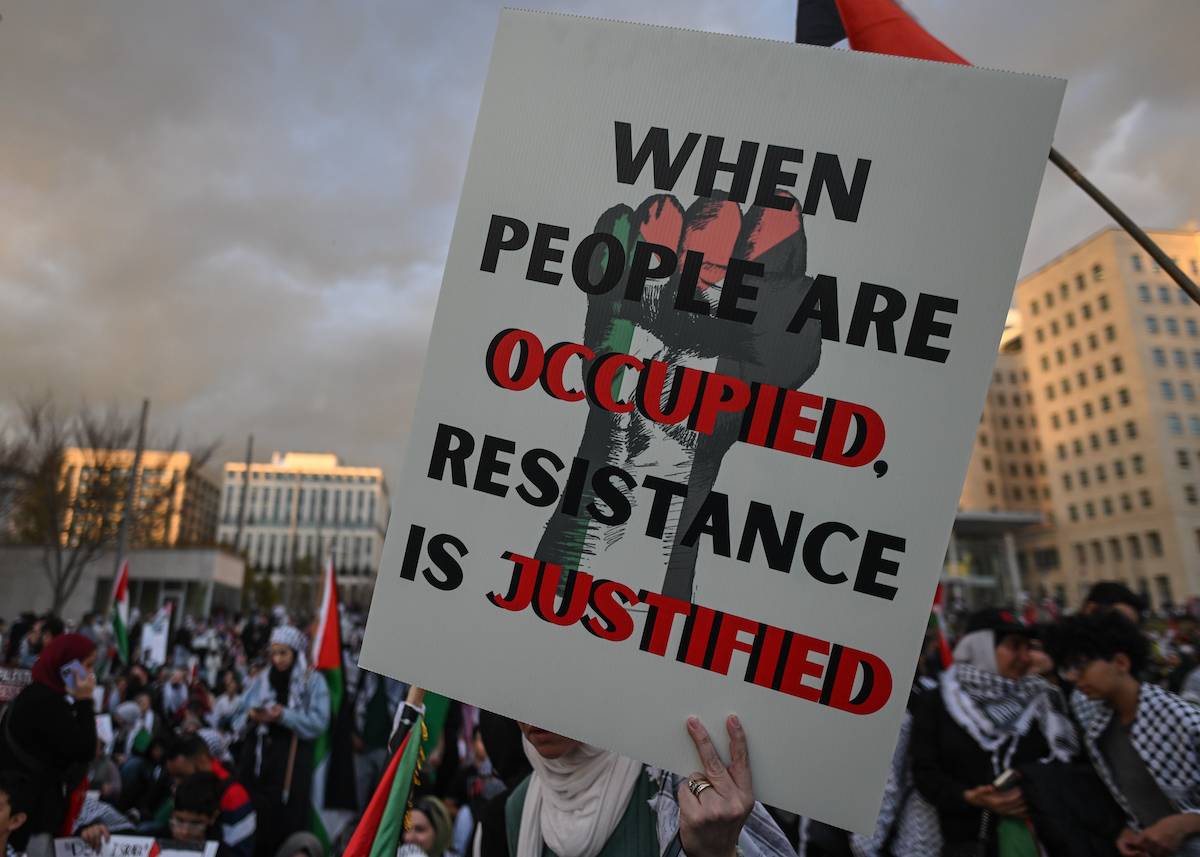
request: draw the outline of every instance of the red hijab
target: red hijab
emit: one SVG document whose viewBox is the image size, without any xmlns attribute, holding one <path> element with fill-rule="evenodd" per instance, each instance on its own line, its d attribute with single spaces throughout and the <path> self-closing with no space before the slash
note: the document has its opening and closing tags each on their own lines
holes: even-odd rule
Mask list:
<svg viewBox="0 0 1200 857">
<path fill-rule="evenodd" d="M 43 649 L 32 670 L 32 680 L 62 694 L 66 695 L 67 689 L 61 677 L 61 668 L 74 660 L 83 661 L 97 649 L 95 643 L 81 634 L 70 633 L 57 636 Z"/>
</svg>

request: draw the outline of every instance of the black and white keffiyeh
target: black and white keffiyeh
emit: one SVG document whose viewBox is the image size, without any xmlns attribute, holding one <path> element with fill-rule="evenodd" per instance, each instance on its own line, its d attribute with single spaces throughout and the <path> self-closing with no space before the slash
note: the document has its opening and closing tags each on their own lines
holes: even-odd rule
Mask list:
<svg viewBox="0 0 1200 857">
<path fill-rule="evenodd" d="M 1179 697 L 1154 685 L 1142 682 L 1135 717 L 1130 734 L 1131 743 L 1145 764 L 1155 782 L 1179 813 L 1200 813 L 1200 710 Z M 1084 732 L 1084 744 L 1096 770 L 1135 828 L 1140 826 L 1131 806 L 1119 788 L 1106 759 L 1099 746 L 1099 741 L 1113 715 L 1112 709 L 1102 701 L 1089 699 L 1076 690 L 1070 701 Z"/>
<path fill-rule="evenodd" d="M 994 665 L 994 634 L 989 629 L 968 634 L 955 649 L 955 663 L 941 675 L 940 690 L 945 707 L 951 718 L 963 728 L 981 748 L 991 754 L 994 773 L 998 775 L 1008 767 L 1019 739 L 1035 726 L 1041 731 L 1049 747 L 1049 754 L 1044 760 L 1068 761 L 1078 749 L 1078 740 L 1073 725 L 1064 710 L 1059 690 L 1037 675 L 1011 680 L 986 667 Z M 990 652 L 991 662 L 987 662 L 985 651 Z"/>
</svg>

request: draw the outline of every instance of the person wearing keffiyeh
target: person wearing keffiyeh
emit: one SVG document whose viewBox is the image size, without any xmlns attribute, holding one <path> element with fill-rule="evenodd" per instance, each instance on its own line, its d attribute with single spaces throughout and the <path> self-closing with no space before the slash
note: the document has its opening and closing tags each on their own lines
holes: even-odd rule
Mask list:
<svg viewBox="0 0 1200 857">
<path fill-rule="evenodd" d="M 916 789 L 937 809 L 945 845 L 943 854 L 978 854 L 981 843 L 986 854 L 1031 853 L 1023 849 L 1036 848 L 1026 823 L 1029 814 L 1020 787 L 999 791 L 991 784 L 1001 773 L 1027 763 L 1056 760 L 1067 762 L 1078 750 L 1078 740 L 1059 691 L 1039 676 L 1030 675 L 1030 631 L 1008 610 L 988 609 L 972 615 L 953 653 L 954 664 L 940 676 L 938 690 L 924 694 L 914 705 L 911 759 Z"/>
<path fill-rule="evenodd" d="M 232 718 L 235 732 L 244 736 L 239 776 L 250 792 L 257 816 L 256 854 L 269 857 L 290 834 L 307 829 L 312 808 L 313 741 L 327 729 L 330 717 L 330 702 L 327 684 L 322 677 L 309 669 L 306 656 L 309 641 L 302 632 L 290 626 L 278 626 L 270 636 L 270 668 L 262 671 L 246 688 Z"/>
<path fill-rule="evenodd" d="M 1096 771 L 1126 815 L 1127 825 L 1115 842 L 1120 853 L 1129 857 L 1163 857 L 1167 855 L 1200 856 L 1200 710 L 1172 693 L 1138 679 L 1149 653 L 1149 642 L 1134 625 L 1119 613 L 1111 612 L 1064 619 L 1051 636 L 1050 647 L 1066 679 L 1076 684 L 1070 703 L 1083 730 L 1083 742 Z"/>
</svg>

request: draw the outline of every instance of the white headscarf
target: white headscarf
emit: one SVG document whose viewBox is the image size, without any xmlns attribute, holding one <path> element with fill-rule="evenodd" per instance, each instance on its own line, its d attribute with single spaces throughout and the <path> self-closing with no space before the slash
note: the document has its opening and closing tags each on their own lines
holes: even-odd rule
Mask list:
<svg viewBox="0 0 1200 857">
<path fill-rule="evenodd" d="M 1049 753 L 1044 762 L 1052 758 L 1067 762 L 1079 747 L 1075 730 L 1061 703 L 1061 691 L 1039 676 L 1031 675 L 1016 680 L 1000 676 L 995 652 L 996 640 L 993 630 L 983 629 L 966 634 L 953 650 L 954 664 L 941 675 L 941 695 L 948 713 L 992 759 L 994 773 L 998 775 L 1008 767 L 1020 738 L 1036 724 L 1049 745 Z"/>
<path fill-rule="evenodd" d="M 287 700 L 277 700 L 280 704 L 290 708 L 299 708 L 302 696 L 308 677 L 308 662 L 307 658 L 308 638 L 303 632 L 293 626 L 281 625 L 273 629 L 270 638 L 270 645 L 282 644 L 292 649 L 295 654 L 295 658 L 289 681 L 289 695 Z M 269 673 L 272 666 L 264 672 Z"/>
<path fill-rule="evenodd" d="M 558 759 L 545 759 L 528 741 L 523 739 L 524 749 L 533 769 L 521 817 L 517 857 L 541 857 L 544 843 L 559 857 L 595 857 L 603 848 L 624 814 L 638 776 L 642 773 L 642 763 L 608 751 L 582 744 Z"/>
</svg>

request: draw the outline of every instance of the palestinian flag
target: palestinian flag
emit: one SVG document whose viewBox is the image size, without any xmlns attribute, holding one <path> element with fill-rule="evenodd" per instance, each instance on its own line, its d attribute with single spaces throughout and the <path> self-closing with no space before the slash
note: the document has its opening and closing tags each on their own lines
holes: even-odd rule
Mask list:
<svg viewBox="0 0 1200 857">
<path fill-rule="evenodd" d="M 130 662 L 129 624 L 129 564 L 127 559 L 122 559 L 113 594 L 113 603 L 111 621 L 114 641 L 121 663 L 127 666 Z"/>
<path fill-rule="evenodd" d="M 327 851 L 337 833 L 338 809 L 351 813 L 357 809 L 353 756 L 351 743 L 353 707 L 345 691 L 335 568 L 331 557 L 327 563 L 323 594 L 317 631 L 313 641 L 313 668 L 321 673 L 328 686 L 330 701 L 330 717 L 328 729 L 314 741 L 314 768 L 312 792 L 313 811 L 311 827 Z M 350 816 L 342 812 L 340 821 L 343 826 Z"/>
<path fill-rule="evenodd" d="M 929 33 L 895 0 L 798 0 L 797 11 L 796 42 L 808 44 L 832 45 L 845 36 L 853 50 L 968 65 L 967 61 Z"/>
<path fill-rule="evenodd" d="M 419 768 L 422 755 L 420 751 L 424 730 L 422 717 L 417 714 L 417 719 L 405 734 L 360 821 L 342 857 L 395 857 L 402 836 L 412 785 Z"/>
</svg>

